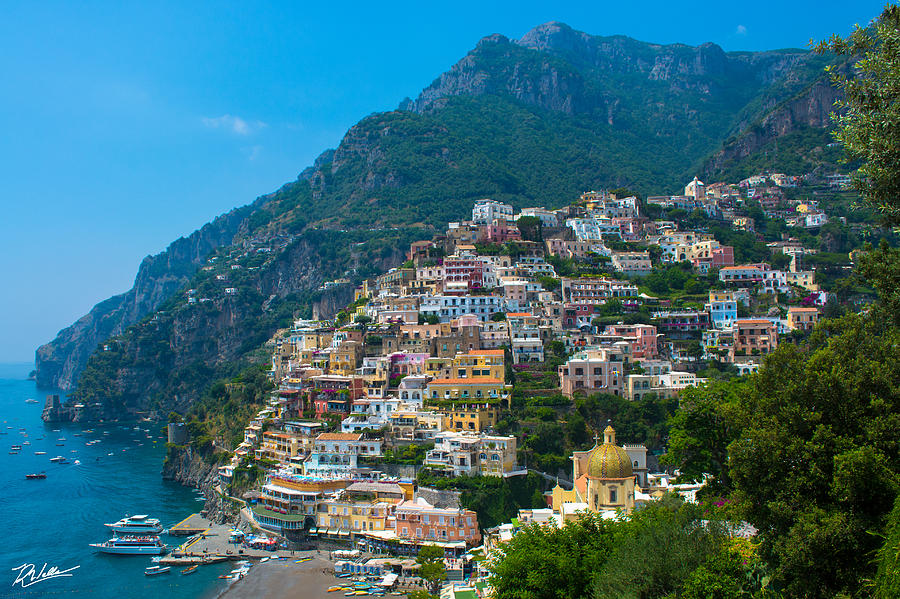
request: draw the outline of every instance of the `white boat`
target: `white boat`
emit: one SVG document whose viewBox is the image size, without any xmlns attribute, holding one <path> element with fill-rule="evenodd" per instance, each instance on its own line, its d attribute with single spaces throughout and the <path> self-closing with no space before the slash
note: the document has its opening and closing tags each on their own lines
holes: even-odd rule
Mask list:
<svg viewBox="0 0 900 599">
<path fill-rule="evenodd" d="M 157 566 L 152 566 L 145 569 L 145 575 L 150 576 L 162 574 L 169 572 L 171 568 L 168 566 L 163 567 Z"/>
<path fill-rule="evenodd" d="M 37 400 L 30 398 L 25 400 L 25 404 L 26 403 L 36 404 L 39 403 L 38 400 Z"/>
<path fill-rule="evenodd" d="M 51 462 L 61 463 L 65 463 L 68 459 L 63 456 L 56 456 L 50 459 Z"/>
<path fill-rule="evenodd" d="M 95 548 L 104 553 L 114 554 L 135 555 L 158 555 L 166 553 L 167 547 L 160 540 L 157 536 L 148 536 L 144 537 L 134 536 L 125 536 L 121 537 L 114 537 L 108 541 L 103 543 L 90 544 L 90 546 Z"/>
<path fill-rule="evenodd" d="M 104 525 L 117 533 L 146 534 L 157 534 L 161 532 L 163 528 L 158 519 L 151 518 L 147 515 L 136 515 L 134 516 L 127 516 L 114 523 L 108 523 Z"/>
</svg>

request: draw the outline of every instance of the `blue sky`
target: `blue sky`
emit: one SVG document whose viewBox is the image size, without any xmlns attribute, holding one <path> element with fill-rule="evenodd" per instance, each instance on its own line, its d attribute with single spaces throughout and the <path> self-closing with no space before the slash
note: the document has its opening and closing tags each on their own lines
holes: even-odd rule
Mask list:
<svg viewBox="0 0 900 599">
<path fill-rule="evenodd" d="M 227 210 L 249 202 L 291 180 L 324 149 L 336 146 L 346 129 L 369 113 L 393 109 L 406 96 L 412 97 L 471 49 L 481 37 L 497 32 L 515 38 L 541 23 L 555 19 L 597 35 L 623 34 L 658 43 L 719 43 L 726 51 L 805 47 L 809 39 L 848 33 L 854 23 L 865 23 L 880 12 L 883 2 L 758 2 L 725 8 L 718 2 L 647 3 L 571 2 L 560 8 L 548 2 L 481 2 L 446 3 L 168 2 L 8 2 L 0 25 L 0 131 L 0 269 L 4 281 L 0 297 L 0 362 L 32 361 L 34 349 L 89 310 L 94 303 L 130 288 L 140 260 Z"/>
</svg>

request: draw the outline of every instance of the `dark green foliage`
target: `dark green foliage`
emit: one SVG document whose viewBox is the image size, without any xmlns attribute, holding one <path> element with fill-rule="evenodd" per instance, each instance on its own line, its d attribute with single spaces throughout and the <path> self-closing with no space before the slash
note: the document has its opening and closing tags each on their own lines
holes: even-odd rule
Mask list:
<svg viewBox="0 0 900 599">
<path fill-rule="evenodd" d="M 630 521 L 616 525 L 612 532 L 612 552 L 594 580 L 594 598 L 599 599 L 610 599 L 622 597 L 664 597 L 677 593 L 696 568 L 721 551 L 727 537 L 723 523 L 704 515 L 701 506 L 683 503 L 671 496 L 662 501 L 635 512 Z"/>
<path fill-rule="evenodd" d="M 265 368 L 260 366 L 247 367 L 240 375 L 229 380 L 220 380 L 210 386 L 197 402 L 192 407 L 186 416 L 191 444 L 202 451 L 210 449 L 212 440 L 219 439 L 221 444 L 232 450 L 241 442 L 246 424 L 264 405 L 269 393 L 273 386 L 265 374 Z"/>
<path fill-rule="evenodd" d="M 504 546 L 503 556 L 493 567 L 490 582 L 498 599 L 579 599 L 592 597 L 590 582 L 606 561 L 612 549 L 611 523 L 595 515 L 588 515 L 560 529 L 535 525 L 526 526 Z"/>
<path fill-rule="evenodd" d="M 618 396 L 607 394 L 599 394 L 576 400 L 577 410 L 590 428 L 598 433 L 604 429 L 610 420 L 614 425 L 618 439 L 625 440 L 629 443 L 644 443 L 650 450 L 661 448 L 668 431 L 666 420 L 678 407 L 678 399 L 660 399 L 649 396 L 635 401 L 630 401 Z"/>
<path fill-rule="evenodd" d="M 534 503 L 535 491 L 540 491 L 543 479 L 533 473 L 522 476 L 507 478 L 488 476 L 464 476 L 449 478 L 433 472 L 426 468 L 421 470 L 418 475 L 418 485 L 443 489 L 456 489 L 462 492 L 460 500 L 463 507 L 476 511 L 480 528 L 489 528 L 505 522 L 521 508 L 545 507 L 542 500 L 538 505 Z"/>
<path fill-rule="evenodd" d="M 681 599 L 740 599 L 749 595 L 744 591 L 748 581 L 746 569 L 742 564 L 742 556 L 736 552 L 724 549 L 713 555 L 691 573 L 685 581 Z"/>
<path fill-rule="evenodd" d="M 897 142 L 900 125 L 900 7 L 889 3 L 875 22 L 867 28 L 856 27 L 851 35 L 845 39 L 835 35 L 817 47 L 820 52 L 832 51 L 854 61 L 854 70 L 831 69 L 832 81 L 845 95 L 838 104 L 842 110 L 834 119 L 837 126 L 835 137 L 843 146 L 849 157 L 863 161 L 855 183 L 868 203 L 881 212 L 887 221 L 896 224 L 900 221 L 900 146 Z"/>
<path fill-rule="evenodd" d="M 667 452 L 660 461 L 680 469 L 682 479 L 689 481 L 701 481 L 704 475 L 711 475 L 716 479 L 710 483 L 719 492 L 727 494 L 732 489 L 727 466 L 729 444 L 737 438 L 743 428 L 743 416 L 737 404 L 741 395 L 747 391 L 743 382 L 728 383 L 711 382 L 703 387 L 689 387 L 680 393 L 679 408 L 668 421 L 670 429 Z"/>
<path fill-rule="evenodd" d="M 621 597 L 648 598 L 675 596 L 689 582 L 697 591 L 699 576 L 694 573 L 702 566 L 721 568 L 719 557 L 725 550 L 727 539 L 721 521 L 702 512 L 701 508 L 670 496 L 635 513 L 630 520 L 615 521 L 603 520 L 599 514 L 587 514 L 563 527 L 530 525 L 522 528 L 503 548 L 503 554 L 493 567 L 490 580 L 498 599 L 516 598 L 527 599 L 565 599 Z M 726 564 L 728 576 L 743 575 L 740 562 L 736 573 L 731 560 Z"/>
<path fill-rule="evenodd" d="M 434 447 L 434 443 L 425 443 L 421 444 L 412 444 L 400 447 L 392 448 L 385 448 L 383 455 L 378 461 L 384 463 L 402 464 L 411 465 L 418 465 L 423 463 L 425 455 Z"/>
<path fill-rule="evenodd" d="M 885 529 L 883 546 L 878 550 L 877 570 L 874 582 L 874 591 L 872 595 L 875 599 L 892 599 L 900 596 L 900 498 L 895 503 L 894 507 L 889 516 Z"/>
<path fill-rule="evenodd" d="M 440 589 L 441 582 L 445 579 L 447 575 L 443 560 L 444 556 L 444 549 L 435 545 L 426 545 L 420 549 L 415 561 L 419 566 L 418 576 L 425 580 L 432 592 L 435 593 Z"/>
</svg>

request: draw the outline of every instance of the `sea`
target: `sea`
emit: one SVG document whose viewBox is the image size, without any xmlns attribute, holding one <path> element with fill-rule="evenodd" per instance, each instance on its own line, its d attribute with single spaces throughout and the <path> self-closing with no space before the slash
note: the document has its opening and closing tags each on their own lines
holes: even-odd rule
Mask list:
<svg viewBox="0 0 900 599">
<path fill-rule="evenodd" d="M 88 544 L 104 542 L 111 537 L 103 523 L 114 522 L 126 515 L 149 514 L 168 528 L 201 509 L 204 504 L 196 490 L 163 480 L 160 473 L 165 453 L 164 423 L 139 422 L 126 424 L 44 424 L 40 417 L 47 394 L 62 392 L 37 388 L 34 382 L 27 379 L 31 364 L 0 364 L 0 565 L 0 597 L 74 597 L 144 599 L 156 597 L 212 599 L 224 590 L 226 581 L 217 578 L 231 569 L 230 563 L 203 566 L 187 577 L 174 567 L 169 573 L 147 578 L 143 569 L 152 565 L 150 556 L 118 556 L 99 553 Z M 33 565 L 36 573 L 54 568 L 64 575 L 47 578 L 29 585 L 30 576 L 18 582 L 24 566 Z M 162 535 L 163 542 L 174 548 L 185 539 Z M 45 480 L 26 480 L 26 474 L 46 472 Z M 68 458 L 66 465 L 48 461 L 59 454 Z M 12 445 L 22 445 L 22 450 L 14 454 L 9 452 Z"/>
</svg>

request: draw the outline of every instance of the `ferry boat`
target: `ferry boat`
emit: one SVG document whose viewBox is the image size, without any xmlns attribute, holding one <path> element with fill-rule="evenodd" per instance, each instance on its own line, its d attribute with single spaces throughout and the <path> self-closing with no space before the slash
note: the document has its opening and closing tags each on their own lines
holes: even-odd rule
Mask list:
<svg viewBox="0 0 900 599">
<path fill-rule="evenodd" d="M 159 520 L 151 518 L 147 515 L 137 515 L 133 516 L 127 516 L 112 524 L 108 523 L 104 525 L 117 533 L 144 534 L 159 534 L 163 529 Z"/>
<path fill-rule="evenodd" d="M 95 548 L 104 553 L 134 555 L 160 555 L 166 553 L 167 547 L 160 540 L 157 536 L 124 536 L 120 537 L 114 537 L 108 541 L 103 543 L 90 544 L 90 546 Z"/>
</svg>

